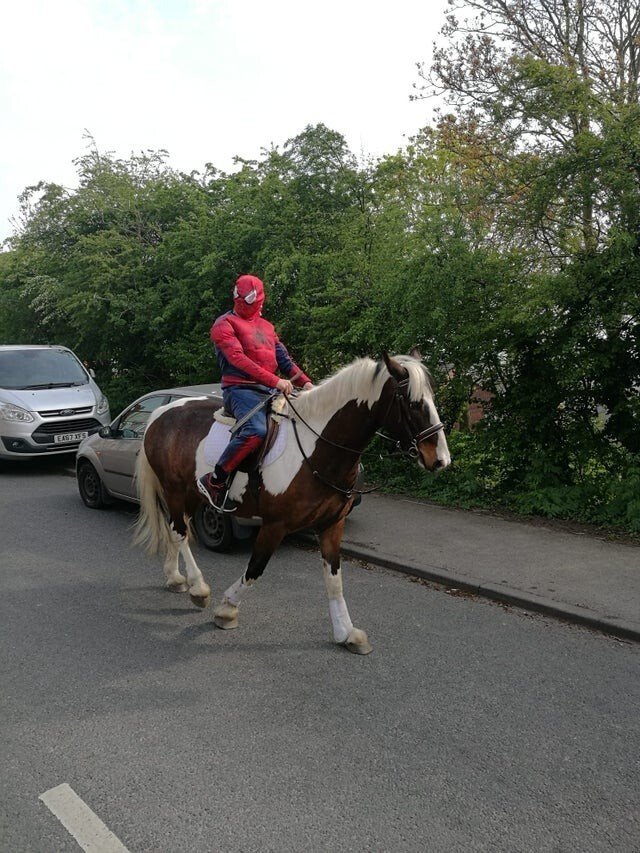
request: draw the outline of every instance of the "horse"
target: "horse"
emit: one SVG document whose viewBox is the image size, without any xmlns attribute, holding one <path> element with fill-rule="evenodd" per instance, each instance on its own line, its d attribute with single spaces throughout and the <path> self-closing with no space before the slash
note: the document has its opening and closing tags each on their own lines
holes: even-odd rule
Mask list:
<svg viewBox="0 0 640 853">
<path fill-rule="evenodd" d="M 436 471 L 450 464 L 449 450 L 434 402 L 431 375 L 414 349 L 410 355 L 389 356 L 386 352 L 380 361 L 361 357 L 295 398 L 283 398 L 281 430 L 287 425 L 282 452 L 269 464 L 263 459 L 252 479 L 246 471 L 237 471 L 228 494 L 237 505 L 238 518 L 262 518 L 246 570 L 224 593 L 222 601 L 213 611 L 214 625 L 225 630 L 238 627 L 240 601 L 258 578 L 285 536 L 303 530 L 313 529 L 318 536 L 334 641 L 357 655 L 372 651 L 366 632 L 353 626 L 343 594 L 340 549 L 345 521 L 354 499 L 354 489 L 361 455 L 376 433 L 384 429 L 400 453 L 412 457 L 424 471 Z M 189 548 L 190 520 L 203 498 L 195 483 L 209 469 L 203 449 L 218 404 L 210 398 L 184 398 L 160 407 L 150 417 L 135 469 L 141 508 L 135 526 L 134 544 L 145 546 L 149 553 L 164 552 L 165 588 L 177 592 L 189 591 L 192 602 L 201 609 L 209 604 L 211 592 Z M 186 579 L 179 569 L 180 554 L 184 562 Z"/>
</svg>

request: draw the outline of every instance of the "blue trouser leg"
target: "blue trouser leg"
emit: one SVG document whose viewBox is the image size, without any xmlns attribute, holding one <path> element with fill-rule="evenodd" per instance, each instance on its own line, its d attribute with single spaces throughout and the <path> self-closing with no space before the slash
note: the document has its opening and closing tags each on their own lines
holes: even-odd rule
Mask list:
<svg viewBox="0 0 640 853">
<path fill-rule="evenodd" d="M 258 447 L 265 439 L 267 431 L 266 403 L 265 407 L 256 412 L 233 436 L 218 462 L 218 466 L 228 473 L 236 469 L 242 460 Z M 244 416 L 261 401 L 269 396 L 268 392 L 261 392 L 254 389 L 246 389 L 238 387 L 223 389 L 223 398 L 226 409 L 232 413 L 236 420 L 240 420 Z"/>
</svg>

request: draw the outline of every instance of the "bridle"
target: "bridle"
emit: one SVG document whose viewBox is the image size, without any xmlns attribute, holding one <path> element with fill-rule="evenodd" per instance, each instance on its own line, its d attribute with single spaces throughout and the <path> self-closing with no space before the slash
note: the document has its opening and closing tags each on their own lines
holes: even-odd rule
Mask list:
<svg viewBox="0 0 640 853">
<path fill-rule="evenodd" d="M 402 392 L 409 387 L 409 378 L 400 381 L 396 380 L 396 386 L 394 394 L 383 420 L 387 419 L 394 403 L 398 403 L 399 423 L 404 427 L 409 440 L 396 439 L 389 437 L 380 431 L 376 431 L 376 435 L 382 439 L 395 445 L 396 452 L 389 455 L 404 456 L 413 459 L 419 458 L 419 445 L 422 441 L 435 435 L 444 429 L 444 424 L 440 422 L 431 425 L 418 433 L 414 433 L 411 422 L 403 405 L 408 399 L 406 394 Z"/>
<path fill-rule="evenodd" d="M 394 456 L 401 455 L 415 460 L 419 455 L 419 444 L 424 440 L 435 435 L 444 429 L 444 424 L 440 422 L 436 423 L 417 433 L 413 433 L 413 427 L 403 404 L 408 398 L 402 391 L 409 387 L 409 378 L 400 381 L 396 380 L 396 385 L 393 396 L 382 421 L 386 421 L 394 403 L 398 403 L 399 419 L 400 423 L 406 430 L 408 437 L 408 442 L 401 439 L 394 439 L 379 431 L 375 433 L 379 437 L 394 444 L 397 448 L 395 453 L 389 454 Z M 354 494 L 368 494 L 377 490 L 377 486 L 366 490 L 344 489 L 328 481 L 314 468 L 301 443 L 295 418 L 289 416 L 297 444 L 305 463 L 311 468 L 313 476 L 324 484 L 349 498 Z M 325 443 L 337 449 L 360 456 L 362 452 L 331 441 L 316 430 L 304 419 L 293 405 L 289 395 L 287 402 L 299 421 L 305 425 L 315 436 Z"/>
</svg>

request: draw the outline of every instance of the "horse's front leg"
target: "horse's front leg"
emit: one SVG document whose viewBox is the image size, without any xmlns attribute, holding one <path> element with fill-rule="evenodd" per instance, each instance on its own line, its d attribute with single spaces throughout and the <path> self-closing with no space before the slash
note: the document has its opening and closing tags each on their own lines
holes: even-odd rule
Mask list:
<svg viewBox="0 0 640 853">
<path fill-rule="evenodd" d="M 353 626 L 343 594 L 343 586 L 340 556 L 340 548 L 345 523 L 343 518 L 318 535 L 323 561 L 323 570 L 325 583 L 329 600 L 329 609 L 335 641 L 344 646 L 353 653 L 365 655 L 372 651 L 367 635 L 364 631 Z"/>
<path fill-rule="evenodd" d="M 225 630 L 238 627 L 238 617 L 239 607 L 242 597 L 251 586 L 262 574 L 270 558 L 284 537 L 285 533 L 284 526 L 279 524 L 269 524 L 262 527 L 258 533 L 247 569 L 241 577 L 225 591 L 221 604 L 214 609 L 214 625 Z"/>
</svg>

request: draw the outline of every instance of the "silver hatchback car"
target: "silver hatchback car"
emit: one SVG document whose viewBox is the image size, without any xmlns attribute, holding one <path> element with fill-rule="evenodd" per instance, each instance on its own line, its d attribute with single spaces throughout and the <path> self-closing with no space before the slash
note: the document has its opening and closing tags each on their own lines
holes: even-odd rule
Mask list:
<svg viewBox="0 0 640 853">
<path fill-rule="evenodd" d="M 220 384 L 177 387 L 153 391 L 137 399 L 114 419 L 111 424 L 85 439 L 78 448 L 76 459 L 76 475 L 80 495 L 85 505 L 93 509 L 104 508 L 118 500 L 139 503 L 134 478 L 136 460 L 150 416 L 160 406 L 184 397 L 210 396 L 222 403 L 222 394 Z M 257 523 L 243 523 L 231 516 L 217 513 L 207 504 L 202 503 L 195 515 L 193 521 L 199 539 L 205 547 L 218 551 L 226 551 L 236 540 L 250 538 Z"/>
</svg>

